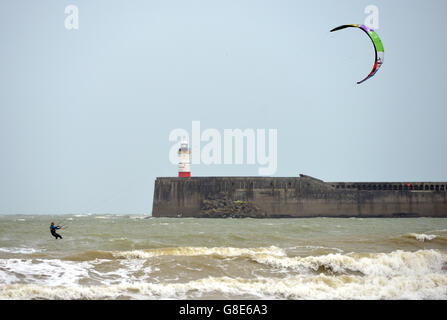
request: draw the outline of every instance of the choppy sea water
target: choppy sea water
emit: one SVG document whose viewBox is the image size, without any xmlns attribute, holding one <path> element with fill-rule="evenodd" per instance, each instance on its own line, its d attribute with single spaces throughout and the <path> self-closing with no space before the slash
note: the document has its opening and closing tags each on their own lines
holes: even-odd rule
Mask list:
<svg viewBox="0 0 447 320">
<path fill-rule="evenodd" d="M 238 219 L 154 218 L 141 215 L 90 215 L 75 214 L 58 216 L 24 215 L 0 215 L 0 299 L 246 299 L 447 299 L 447 219 L 418 218 L 406 219 L 313 218 L 309 219 Z M 49 231 L 50 221 L 67 226 L 59 232 L 63 240 L 54 240 Z"/>
</svg>

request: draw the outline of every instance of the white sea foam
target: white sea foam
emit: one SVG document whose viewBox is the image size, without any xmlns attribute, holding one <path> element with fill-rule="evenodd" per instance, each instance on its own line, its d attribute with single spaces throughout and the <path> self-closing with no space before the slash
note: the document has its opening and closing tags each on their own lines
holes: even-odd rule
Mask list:
<svg viewBox="0 0 447 320">
<path fill-rule="evenodd" d="M 111 271 L 105 272 L 99 272 L 94 269 L 90 269 L 90 278 L 93 274 L 95 279 L 102 284 L 107 285 L 114 285 L 127 282 L 130 283 L 137 282 L 146 281 L 150 278 L 152 271 L 152 267 L 144 265 L 145 261 L 140 259 L 128 259 L 122 260 L 120 262 L 121 267 Z"/>
<path fill-rule="evenodd" d="M 0 259 L 0 275 L 1 283 L 11 284 L 19 281 L 24 282 L 50 286 L 73 285 L 82 277 L 88 277 L 88 272 L 98 261 L 81 262 L 63 261 L 56 259 Z"/>
<path fill-rule="evenodd" d="M 124 259 L 119 261 L 120 266 L 114 268 L 110 271 L 99 271 L 95 268 L 102 263 L 110 263 L 111 260 L 105 259 L 98 259 L 87 261 L 68 261 L 56 259 L 0 259 L 0 284 L 12 284 L 21 283 L 41 285 L 52 287 L 63 286 L 76 286 L 81 284 L 83 280 L 92 280 L 105 285 L 109 285 L 129 281 L 146 281 L 152 272 L 152 266 L 144 266 L 145 260 L 139 259 Z"/>
<path fill-rule="evenodd" d="M 42 250 L 33 248 L 19 247 L 12 247 L 10 248 L 0 248 L 0 251 L 9 253 L 22 254 L 31 254 L 39 252 L 42 252 Z"/>
<path fill-rule="evenodd" d="M 415 275 L 421 276 L 435 272 L 445 272 L 444 269 L 447 263 L 447 255 L 436 250 L 421 250 L 414 252 L 407 252 L 398 250 L 387 254 L 385 253 L 367 254 L 363 255 L 355 254 L 342 254 L 338 253 L 319 256 L 297 257 L 278 257 L 266 255 L 257 255 L 254 260 L 262 264 L 266 264 L 276 268 L 280 268 L 291 269 L 306 274 L 318 271 L 325 271 L 338 274 L 344 274 L 359 273 L 369 276 L 377 276 L 390 277 L 402 275 L 406 275 L 410 276 Z"/>
<path fill-rule="evenodd" d="M 212 277 L 181 283 L 169 283 L 125 282 L 113 285 L 57 287 L 40 286 L 35 284 L 28 284 L 0 285 L 0 299 L 31 299 L 35 298 L 48 299 L 114 299 L 121 296 L 131 299 L 169 299 L 202 298 L 211 295 L 226 298 L 238 296 L 262 299 L 446 299 L 447 276 L 437 274 L 429 274 L 417 277 L 400 276 L 391 278 L 386 277 L 330 276 L 321 274 L 316 276 L 303 275 L 279 279 L 271 278 L 248 279 L 223 277 Z"/>
<path fill-rule="evenodd" d="M 434 235 L 420 234 L 415 233 L 411 233 L 410 236 L 414 237 L 417 240 L 422 242 L 426 241 L 430 241 L 436 238 L 438 236 Z"/>
<path fill-rule="evenodd" d="M 147 218 L 149 216 L 130 216 L 130 219 L 139 220 L 143 220 Z"/>
<path fill-rule="evenodd" d="M 342 253 L 345 251 L 339 248 L 331 247 L 320 246 L 306 245 L 304 246 L 299 246 L 289 247 L 288 249 L 292 250 L 301 248 L 313 250 L 320 250 L 335 251 L 341 253 Z"/>
<path fill-rule="evenodd" d="M 117 258 L 135 258 L 146 259 L 158 256 L 190 256 L 211 255 L 215 255 L 227 257 L 246 256 L 253 256 L 261 254 L 272 256 L 286 256 L 285 252 L 283 249 L 273 246 L 268 247 L 254 248 L 215 247 L 189 247 L 167 248 L 143 250 L 121 251 L 113 252 L 113 255 Z"/>
<path fill-rule="evenodd" d="M 447 253 L 435 250 L 421 250 L 414 252 L 395 251 L 390 253 L 361 254 L 329 254 L 320 256 L 294 257 L 285 256 L 282 249 L 274 247 L 245 249 L 241 248 L 182 248 L 178 253 L 184 255 L 194 249 L 196 254 L 245 255 L 257 262 L 282 270 L 292 269 L 300 272 L 296 274 L 281 273 L 281 277 L 262 277 L 242 278 L 237 276 L 231 277 L 208 277 L 186 282 L 179 282 L 179 277 L 154 283 L 152 276 L 152 267 L 145 258 L 148 252 L 144 251 L 142 257 L 133 250 L 131 255 L 119 261 L 119 266 L 111 270 L 106 267 L 112 260 L 70 261 L 35 259 L 31 260 L 17 259 L 0 259 L 0 299 L 113 299 L 119 297 L 134 299 L 182 299 L 207 298 L 211 296 L 223 298 L 241 297 L 265 299 L 447 299 Z M 98 285 L 82 285 L 81 279 L 91 279 Z M 96 268 L 103 263 L 106 268 Z M 314 272 L 322 269 L 330 272 Z M 153 271 L 161 270 L 154 265 Z"/>
</svg>

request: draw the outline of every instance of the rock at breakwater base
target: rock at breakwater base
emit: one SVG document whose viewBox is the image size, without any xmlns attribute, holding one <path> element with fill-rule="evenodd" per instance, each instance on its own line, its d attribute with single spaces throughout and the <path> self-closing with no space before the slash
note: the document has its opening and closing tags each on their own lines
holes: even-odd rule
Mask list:
<svg viewBox="0 0 447 320">
<path fill-rule="evenodd" d="M 236 218 L 248 217 L 257 218 L 264 218 L 266 215 L 265 211 L 261 209 L 252 203 L 247 201 L 235 200 L 230 199 L 230 197 L 224 193 L 220 193 L 215 196 L 212 196 L 207 199 L 202 200 L 200 208 L 200 217 L 217 218 L 229 218 L 227 217 Z"/>
</svg>

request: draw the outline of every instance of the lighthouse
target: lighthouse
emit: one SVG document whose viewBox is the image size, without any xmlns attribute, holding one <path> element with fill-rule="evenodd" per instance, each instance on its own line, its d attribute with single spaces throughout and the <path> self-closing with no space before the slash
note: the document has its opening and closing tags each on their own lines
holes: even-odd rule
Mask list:
<svg viewBox="0 0 447 320">
<path fill-rule="evenodd" d="M 180 147 L 178 151 L 178 157 L 179 161 L 178 168 L 178 177 L 189 177 L 191 176 L 190 167 L 190 160 L 191 152 L 188 146 L 188 142 L 185 140 L 183 140 Z"/>
</svg>

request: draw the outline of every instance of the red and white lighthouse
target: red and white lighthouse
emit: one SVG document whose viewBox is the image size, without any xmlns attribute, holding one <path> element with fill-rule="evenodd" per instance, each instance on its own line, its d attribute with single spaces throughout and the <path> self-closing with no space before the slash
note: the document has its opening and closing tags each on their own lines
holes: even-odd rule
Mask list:
<svg viewBox="0 0 447 320">
<path fill-rule="evenodd" d="M 178 168 L 178 177 L 189 177 L 191 176 L 190 163 L 191 152 L 188 146 L 188 142 L 185 140 L 181 142 L 181 145 L 178 151 L 178 157 L 179 161 Z"/>
</svg>

